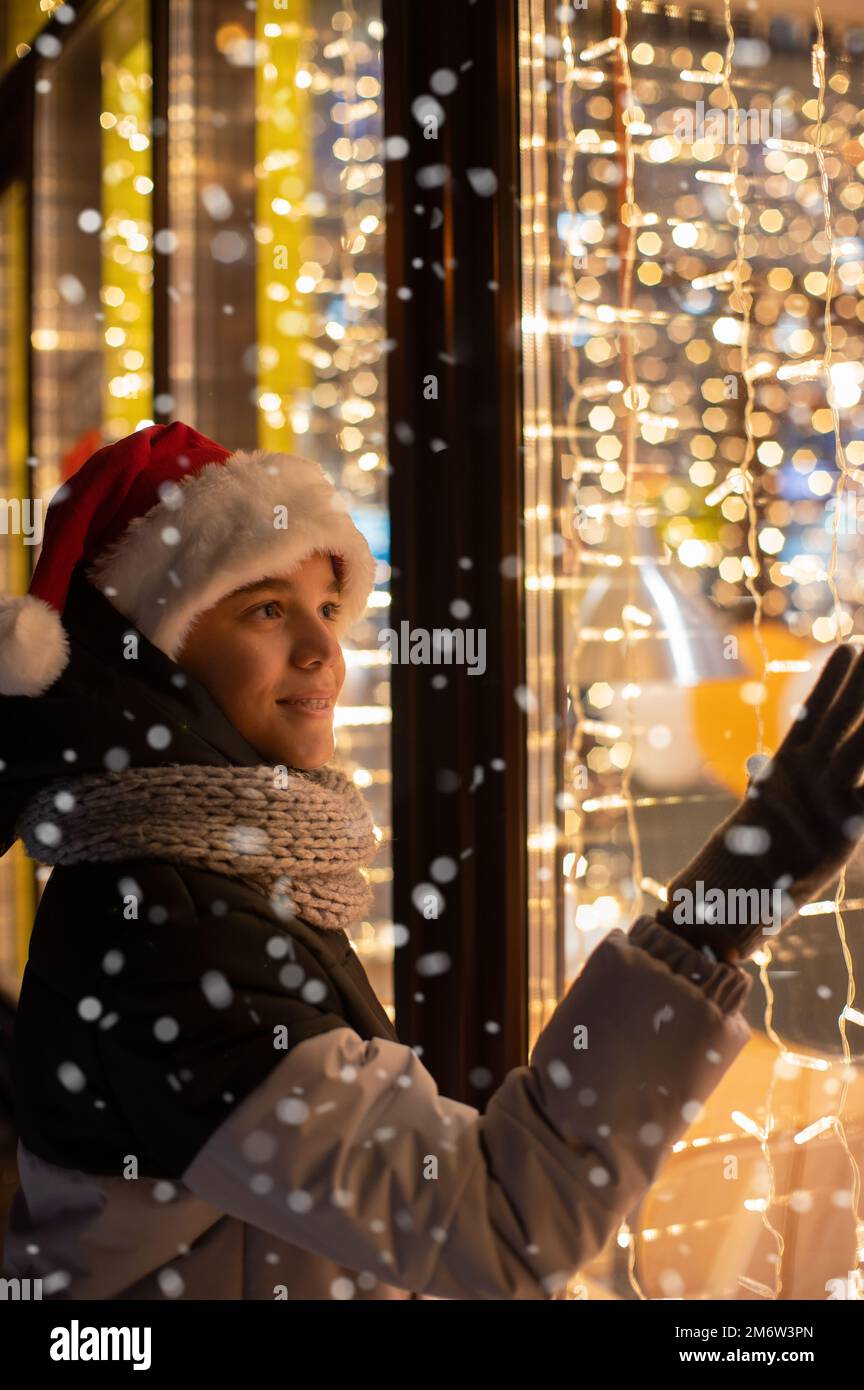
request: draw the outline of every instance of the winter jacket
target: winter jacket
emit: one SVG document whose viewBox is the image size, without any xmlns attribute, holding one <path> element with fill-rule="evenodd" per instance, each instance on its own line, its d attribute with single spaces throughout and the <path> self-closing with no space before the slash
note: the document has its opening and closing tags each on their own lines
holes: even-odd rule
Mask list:
<svg viewBox="0 0 864 1390">
<path fill-rule="evenodd" d="M 751 1036 L 739 1009 L 751 985 L 737 966 L 713 965 L 649 917 L 607 935 L 564 995 L 525 1064 L 512 1070 L 482 1110 L 443 1096 L 415 1051 L 402 1042 L 373 991 L 348 935 L 277 915 L 264 895 L 224 875 L 149 858 L 54 868 L 39 903 L 16 1017 L 14 1071 L 19 1176 L 3 1252 L 2 1277 L 42 1280 L 42 1299 L 547 1299 L 601 1249 L 650 1186 L 664 1160 Z M 0 775 L 0 846 L 9 844 L 13 820 L 40 785 L 70 772 L 104 771 L 104 751 L 123 746 L 133 767 L 162 762 L 250 765 L 261 761 L 203 688 L 127 623 L 98 592 L 77 575 L 63 620 L 73 639 L 70 665 L 46 696 L 1 700 L 4 771 Z M 145 734 L 153 723 L 168 725 L 169 749 L 151 749 Z M 127 657 L 129 632 L 137 637 L 137 655 Z"/>
</svg>

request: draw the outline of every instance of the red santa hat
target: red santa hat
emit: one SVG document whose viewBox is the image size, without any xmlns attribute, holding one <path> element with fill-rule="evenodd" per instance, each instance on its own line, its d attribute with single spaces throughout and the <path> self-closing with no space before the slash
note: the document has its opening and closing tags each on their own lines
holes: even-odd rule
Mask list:
<svg viewBox="0 0 864 1390">
<path fill-rule="evenodd" d="M 174 659 L 196 617 L 238 587 L 275 573 L 288 574 L 314 552 L 330 554 L 341 585 L 339 616 L 333 627 L 339 637 L 363 615 L 374 582 L 375 562 L 367 542 L 349 516 L 346 502 L 318 463 L 291 455 L 259 449 L 232 453 L 181 422 L 150 426 L 98 450 L 53 496 L 46 515 L 41 552 L 26 595 L 0 595 L 0 694 L 37 697 L 53 684 L 69 662 L 69 643 L 62 619 L 73 569 L 82 562 L 86 577 L 158 648 Z"/>
</svg>

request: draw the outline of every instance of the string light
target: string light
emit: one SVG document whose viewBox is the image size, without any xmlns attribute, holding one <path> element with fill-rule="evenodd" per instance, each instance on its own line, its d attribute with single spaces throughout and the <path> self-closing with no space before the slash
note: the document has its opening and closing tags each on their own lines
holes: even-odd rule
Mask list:
<svg viewBox="0 0 864 1390">
<path fill-rule="evenodd" d="M 740 366 L 745 385 L 744 424 L 745 444 L 743 460 L 735 475 L 742 481 L 748 516 L 748 544 L 750 564 L 744 571 L 746 585 L 754 601 L 753 629 L 763 660 L 763 684 L 769 659 L 761 629 L 763 614 L 762 595 L 755 581 L 762 571 L 757 548 L 757 524 L 754 479 L 751 470 L 756 447 L 753 425 L 753 413 L 755 401 L 755 383 L 751 372 L 750 345 L 752 295 L 744 285 L 746 209 L 740 190 L 740 184 L 748 185 L 741 171 L 743 150 L 740 125 L 740 109 L 731 79 L 732 66 L 735 47 L 735 34 L 732 22 L 730 0 L 724 0 L 724 21 L 727 38 L 727 45 L 723 63 L 722 84 L 728 105 L 733 114 L 732 129 L 732 168 L 729 186 L 736 227 L 735 259 L 732 271 L 732 292 L 730 307 L 741 311 Z M 762 754 L 764 743 L 764 722 L 761 701 L 756 704 L 756 754 Z"/>
<path fill-rule="evenodd" d="M 631 320 L 637 227 L 641 224 L 641 212 L 636 203 L 635 180 L 635 161 L 632 128 L 635 106 L 628 46 L 628 0 L 618 0 L 612 14 L 616 44 L 615 120 L 624 176 L 618 185 L 619 199 L 618 215 L 625 241 L 619 280 L 619 303 L 625 316 L 620 332 L 620 350 L 625 386 L 624 451 L 625 507 L 632 515 L 636 430 L 640 403 Z M 631 912 L 638 916 L 642 909 L 642 856 L 631 786 L 633 763 L 632 756 L 625 766 L 621 784 L 632 856 L 632 874 L 637 893 Z M 626 528 L 627 600 L 622 609 L 625 633 L 623 659 L 624 668 L 628 669 L 634 626 L 634 532 L 632 524 Z M 628 1245 L 627 1276 L 640 1301 L 648 1299 L 635 1275 L 636 1243 L 631 1234 Z M 624 696 L 627 743 L 632 750 L 635 733 L 634 692 L 631 688 Z"/>
<path fill-rule="evenodd" d="M 814 142 L 822 195 L 825 233 L 829 262 L 825 295 L 823 373 L 831 415 L 835 446 L 835 460 L 838 470 L 838 483 L 832 521 L 832 546 L 827 578 L 834 604 L 837 641 L 841 641 L 846 635 L 836 581 L 838 562 L 838 533 L 844 487 L 848 471 L 842 436 L 836 393 L 831 388 L 831 367 L 833 355 L 833 327 L 832 302 L 836 276 L 837 248 L 833 230 L 831 187 L 823 145 L 823 133 L 825 126 L 826 57 L 824 28 L 821 7 L 817 5 L 815 11 L 817 33 L 813 51 L 813 77 L 817 92 L 817 117 Z M 856 987 L 842 907 L 846 892 L 847 870 L 845 864 L 840 875 L 834 911 L 836 924 L 847 975 L 847 1000 L 838 1020 L 844 1059 L 848 1067 L 851 1057 L 846 1028 L 850 1008 L 855 997 Z M 841 1096 L 833 1122 L 852 1170 L 852 1203 L 856 1226 L 856 1253 L 859 1265 L 864 1266 L 864 1251 L 861 1247 L 864 1224 L 860 1208 L 861 1180 L 859 1167 L 849 1147 L 842 1119 L 848 1092 L 848 1076 L 844 1070 Z"/>
</svg>

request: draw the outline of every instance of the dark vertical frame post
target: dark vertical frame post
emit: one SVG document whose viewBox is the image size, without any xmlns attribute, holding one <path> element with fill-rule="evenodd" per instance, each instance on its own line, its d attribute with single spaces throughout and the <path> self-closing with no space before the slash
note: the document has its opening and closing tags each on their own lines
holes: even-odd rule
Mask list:
<svg viewBox="0 0 864 1390">
<path fill-rule="evenodd" d="M 169 93 L 169 0 L 150 0 L 150 32 L 153 84 L 151 91 L 152 105 L 152 155 L 153 173 L 152 216 L 153 238 L 161 230 L 170 227 L 169 189 L 168 129 Z M 169 258 L 153 247 L 153 373 L 154 419 L 158 424 L 175 419 L 175 410 L 159 411 L 154 401 L 170 393 L 169 354 Z"/>
<path fill-rule="evenodd" d="M 395 951 L 397 1026 L 401 1040 L 418 1049 L 443 1093 L 482 1107 L 508 1070 L 526 1060 L 526 874 L 525 719 L 516 691 L 525 683 L 521 479 L 518 82 L 515 4 L 510 0 L 462 0 L 442 7 L 383 0 L 385 139 L 405 138 L 407 155 L 387 159 L 387 263 L 389 455 L 392 538 L 392 629 L 485 628 L 486 671 L 471 676 L 466 665 L 400 663 L 392 665 L 394 918 L 409 928 L 409 940 Z M 411 109 L 424 94 L 435 96 L 447 116 L 429 139 Z M 418 885 L 437 885 L 446 903 L 438 920 L 428 920 L 411 896 Z M 443 857 L 458 866 L 454 879 L 436 882 L 432 864 Z M 454 74 L 455 88 L 436 95 L 431 80 L 436 71 Z M 468 615 L 458 620 L 449 607 L 458 598 L 471 604 Z M 435 376 L 437 396 L 424 387 Z"/>
</svg>

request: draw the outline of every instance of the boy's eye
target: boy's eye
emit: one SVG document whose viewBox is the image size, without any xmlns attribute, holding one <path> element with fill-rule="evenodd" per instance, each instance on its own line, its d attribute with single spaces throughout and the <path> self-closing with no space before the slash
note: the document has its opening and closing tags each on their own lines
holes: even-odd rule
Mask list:
<svg viewBox="0 0 864 1390">
<path fill-rule="evenodd" d="M 271 600 L 259 605 L 259 610 L 271 608 L 279 608 L 278 602 L 274 600 Z"/>
<path fill-rule="evenodd" d="M 327 620 L 332 622 L 341 610 L 342 604 L 333 601 L 329 601 L 323 605 L 323 608 L 333 610 Z M 257 606 L 256 611 L 261 611 L 273 608 L 280 610 L 279 602 L 275 600 L 269 600 Z"/>
</svg>

